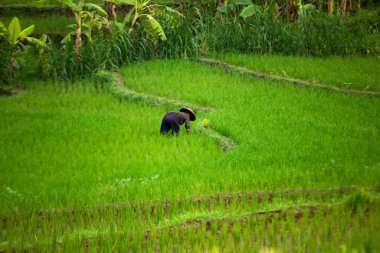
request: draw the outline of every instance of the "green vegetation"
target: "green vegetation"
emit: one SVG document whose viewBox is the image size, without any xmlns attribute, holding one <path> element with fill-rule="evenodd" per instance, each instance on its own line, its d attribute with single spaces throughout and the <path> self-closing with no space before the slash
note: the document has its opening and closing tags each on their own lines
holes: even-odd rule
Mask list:
<svg viewBox="0 0 380 253">
<path fill-rule="evenodd" d="M 17 61 L 17 55 L 22 53 L 23 49 L 28 48 L 21 43 L 26 40 L 29 44 L 34 45 L 40 54 L 41 54 L 48 48 L 46 44 L 47 38 L 45 34 L 39 39 L 32 37 L 31 35 L 34 31 L 35 27 L 36 26 L 32 25 L 24 29 L 21 28 L 20 22 L 16 16 L 11 21 L 8 26 L 7 26 L 0 22 L 0 38 L 3 42 L 4 48 L 1 55 L 2 57 L 2 61 L 0 69 L 0 73 L 2 76 L 0 80 L 2 81 L 6 81 L 14 78 L 14 73 L 19 69 L 19 65 Z"/>
<path fill-rule="evenodd" d="M 207 249 L 244 252 L 248 249 L 276 251 L 303 249 L 326 251 L 338 247 L 349 250 L 378 249 L 378 218 L 379 199 L 376 187 L 379 181 L 379 147 L 376 141 L 380 122 L 374 119 L 379 107 L 379 98 L 345 95 L 312 89 L 298 88 L 226 73 L 219 69 L 181 60 L 168 60 L 143 63 L 124 67 L 125 87 L 121 81 L 102 74 L 102 81 L 48 84 L 31 82 L 23 86 L 24 91 L 9 97 L 0 97 L 1 146 L 9 148 L 1 150 L 1 168 L 12 168 L 2 171 L 1 209 L 3 225 L 0 248 L 32 249 L 36 251 L 76 251 L 83 247 L 93 251 L 117 249 L 151 250 L 160 247 L 160 253 L 172 247 L 187 250 Z M 205 111 L 200 110 L 191 135 L 181 135 L 177 138 L 158 136 L 158 128 L 162 115 L 168 110 L 176 109 L 168 102 L 155 104 L 151 102 L 154 95 L 209 108 Z M 212 129 L 237 141 L 238 147 L 226 152 L 204 133 L 201 120 L 207 118 Z M 335 190 L 314 190 L 312 189 L 356 185 L 375 190 L 357 192 L 354 187 Z M 121 99 L 120 92 L 126 88 L 134 89 L 134 98 L 125 93 L 126 100 Z M 213 196 L 195 197 L 209 194 Z"/>
<path fill-rule="evenodd" d="M 206 32 L 208 36 L 207 43 L 211 52 L 234 52 L 264 54 L 301 55 L 325 56 L 334 55 L 344 55 L 367 54 L 375 55 L 379 53 L 380 44 L 379 43 L 378 14 L 377 10 L 359 12 L 358 15 L 353 16 L 349 15 L 344 17 L 337 15 L 328 15 L 322 12 L 317 12 L 304 18 L 300 18 L 293 22 L 289 22 L 289 18 L 281 18 L 276 13 L 271 11 L 272 6 L 247 19 L 243 22 L 234 22 L 234 19 L 223 17 L 221 22 L 214 22 L 214 20 L 206 20 L 207 27 Z"/>
<path fill-rule="evenodd" d="M 55 87 L 30 84 L 27 93 L 1 99 L 2 131 L 1 146 L 10 148 L 1 150 L 3 158 L 1 168 L 13 168 L 3 172 L 1 184 L 20 194 L 23 198 L 9 198 L 10 202 L 2 200 L 2 210 L 17 210 L 102 204 L 112 201 L 171 198 L 179 196 L 211 194 L 217 192 L 296 188 L 323 188 L 352 185 L 373 186 L 377 184 L 379 176 L 379 148 L 377 141 L 379 121 L 375 120 L 379 105 L 379 99 L 356 96 L 345 96 L 317 90 L 312 90 L 280 85 L 269 81 L 255 80 L 225 73 L 221 70 L 185 61 L 174 60 L 170 61 L 157 61 L 129 66 L 123 70 L 127 86 L 138 92 L 145 92 L 215 109 L 206 114 L 213 129 L 235 140 L 238 148 L 224 154 L 214 141 L 199 133 L 205 112 L 199 114 L 196 130 L 191 137 L 163 138 L 157 135 L 160 120 L 166 109 L 130 104 L 124 105 L 111 98 L 98 95 L 93 96 L 80 85 L 69 85 L 70 92 L 65 94 L 63 85 Z M 129 178 L 132 182 L 122 192 L 115 186 L 115 182 Z M 142 185 L 139 179 L 148 178 L 159 175 L 159 179 Z M 55 96 L 59 89 L 63 94 Z M 5 196 L 10 193 L 3 188 Z M 31 172 L 34 177 L 27 177 Z M 239 173 L 235 172 L 238 165 Z"/>
<path fill-rule="evenodd" d="M 17 5 L 25 6 L 29 5 L 38 6 L 53 6 L 58 5 L 58 6 L 62 5 L 62 0 L 0 0 L 0 6 Z M 103 2 L 103 0 L 85 0 L 85 2 L 89 2 L 98 4 L 102 4 Z"/>
<path fill-rule="evenodd" d="M 252 16 L 243 14 L 244 18 L 237 15 L 233 15 L 234 11 L 220 12 L 214 7 L 205 8 L 203 4 L 186 5 L 182 11 L 183 18 L 178 18 L 178 12 L 166 7 L 160 8 L 150 8 L 132 13 L 135 8 L 131 2 L 126 5 L 118 6 L 118 11 L 108 18 L 114 18 L 114 21 L 104 22 L 97 22 L 96 26 L 102 29 L 92 29 L 90 35 L 88 28 L 98 16 L 92 19 L 91 23 L 83 22 L 83 38 L 81 43 L 76 39 L 63 46 L 61 42 L 62 32 L 68 21 L 65 17 L 57 23 L 56 30 L 43 23 L 41 28 L 36 27 L 36 31 L 55 31 L 59 32 L 58 36 L 52 34 L 52 49 L 45 58 L 44 65 L 37 68 L 47 69 L 40 78 L 49 78 L 72 79 L 81 76 L 91 76 L 100 70 L 107 69 L 115 70 L 124 64 L 143 59 L 207 56 L 209 54 L 232 51 L 241 53 L 321 56 L 338 55 L 368 55 L 375 56 L 379 54 L 380 44 L 378 22 L 378 12 L 377 8 L 366 10 L 354 10 L 343 15 L 329 15 L 322 9 L 315 10 L 311 13 L 298 16 L 285 11 L 286 3 L 278 13 L 275 1 L 269 5 L 258 8 Z M 0 42 L 0 53 L 8 51 Z M 236 12 L 241 12 L 245 5 L 238 5 Z M 81 56 L 73 61 L 73 53 Z M 79 27 L 72 18 L 72 27 Z M 23 68 L 19 68 L 19 73 L 23 73 Z M 48 15 L 53 14 L 46 10 Z M 6 12 L 8 17 L 13 16 Z"/>
<path fill-rule="evenodd" d="M 134 65 L 130 67 L 126 67 L 123 72 L 126 78 L 127 85 L 138 91 L 144 91 L 167 97 L 176 97 L 180 100 L 191 101 L 195 104 L 202 104 L 219 109 L 216 118 L 210 117 L 210 121 L 223 131 L 232 135 L 240 141 L 261 144 L 259 140 L 254 137 L 248 138 L 250 136 L 262 133 L 266 136 L 278 136 L 275 138 L 286 138 L 287 133 L 292 140 L 294 132 L 285 130 L 290 126 L 285 121 L 296 120 L 295 126 L 302 126 L 305 135 L 302 139 L 302 131 L 294 131 L 300 134 L 299 141 L 311 144 L 310 140 L 313 136 L 313 127 L 315 131 L 319 126 L 324 128 L 323 123 L 330 118 L 338 126 L 335 138 L 343 138 L 342 128 L 348 126 L 347 122 L 339 121 L 345 118 L 352 123 L 356 121 L 353 117 L 364 114 L 357 113 L 356 109 L 363 108 L 368 113 L 374 113 L 378 107 L 378 100 L 352 96 L 348 97 L 317 90 L 312 90 L 319 95 L 310 94 L 310 90 L 295 87 L 279 85 L 270 81 L 252 79 L 233 74 L 229 75 L 218 69 L 190 63 L 185 61 L 155 61 L 147 63 Z M 272 144 L 274 150 L 279 149 L 280 143 L 294 144 L 293 148 L 285 147 L 278 151 L 286 152 L 297 147 L 296 143 L 291 143 L 274 139 L 265 144 Z M 377 128 L 373 118 L 369 117 L 367 121 L 362 118 L 357 121 L 358 125 L 367 122 Z M 234 124 L 227 123 L 236 116 L 248 119 Z M 260 122 L 267 122 L 269 125 L 263 125 L 263 129 L 254 130 L 256 125 L 260 125 Z M 319 148 L 320 152 L 339 149 L 337 148 Z M 269 124 L 276 127 L 277 131 L 285 131 L 281 134 L 275 133 Z M 304 100 L 308 107 L 297 107 L 298 103 L 302 105 Z M 267 155 L 273 159 L 278 156 L 271 153 Z M 360 106 L 361 102 L 368 103 L 368 107 L 364 105 Z M 323 139 L 318 133 L 314 138 Z M 269 146 L 261 143 L 267 151 Z M 351 112 L 337 111 L 343 109 Z M 311 119 L 307 116 L 313 112 Z M 346 107 L 339 103 L 347 103 Z M 276 121 L 270 123 L 269 118 Z M 311 130 L 306 127 L 310 123 Z M 298 150 L 305 151 L 305 147 Z M 249 156 L 256 156 L 253 152 Z M 319 154 L 311 152 L 313 156 Z M 309 156 L 309 161 L 313 163 Z M 209 115 L 214 116 L 213 112 Z"/>
<path fill-rule="evenodd" d="M 379 227 L 377 222 L 379 206 L 376 198 L 366 198 L 366 204 L 356 201 L 357 205 L 353 207 L 350 201 L 364 195 L 328 191 L 324 192 L 314 192 L 308 195 L 314 199 L 305 206 L 297 205 L 294 199 L 303 199 L 302 194 L 274 193 L 255 195 L 212 196 L 202 199 L 198 198 L 173 201 L 139 203 L 127 205 L 116 205 L 95 209 L 62 210 L 23 214 L 5 219 L 3 233 L 9 240 L 0 244 L 3 248 L 30 249 L 41 252 L 56 251 L 71 251 L 79 252 L 80 247 L 92 251 L 130 250 L 141 251 L 145 250 L 167 252 L 170 247 L 188 251 L 192 249 L 212 248 L 218 252 L 217 248 L 223 248 L 223 252 L 243 252 L 254 249 L 261 252 L 267 249 L 276 252 L 287 251 L 293 249 L 304 249 L 325 251 L 340 248 L 351 250 L 375 249 L 379 245 L 376 231 Z M 344 202 L 326 206 L 325 199 L 334 200 L 337 196 L 344 197 Z M 252 208 L 261 210 L 254 212 L 244 212 Z M 277 205 L 280 200 L 289 204 Z M 367 212 L 364 208 L 371 208 L 371 212 Z M 29 234 L 23 234 L 26 229 Z M 277 200 L 270 200 L 274 196 Z M 66 228 L 60 231 L 61 226 Z M 364 221 L 367 225 L 363 226 Z"/>
<path fill-rule="evenodd" d="M 380 59 L 368 57 L 329 57 L 325 58 L 307 57 L 300 57 L 273 55 L 258 55 L 236 54 L 216 54 L 214 57 L 227 63 L 248 68 L 255 71 L 277 75 L 287 77 L 297 78 L 308 81 L 334 85 L 339 87 L 352 88 L 362 90 L 369 90 L 380 91 L 380 78 L 377 70 L 380 69 Z"/>
<path fill-rule="evenodd" d="M 338 252 L 375 252 L 380 246 L 379 222 L 380 206 L 379 83 L 378 71 L 380 64 L 379 9 L 373 1 L 255 1 L 165 1 L 165 6 L 146 1 L 114 0 L 107 3 L 77 0 L 46 0 L 38 3 L 0 0 L 1 23 L 0 42 L 0 252 Z M 191 123 L 191 135 L 186 135 L 183 128 L 179 137 L 159 135 L 159 128 L 163 115 L 182 107 L 191 107 L 197 112 L 197 121 Z M 24 31 L 15 16 L 21 17 Z"/>
<path fill-rule="evenodd" d="M 70 17 L 59 15 L 40 15 L 38 16 L 25 16 L 19 17 L 22 22 L 22 24 L 26 26 L 35 25 L 35 29 L 34 33 L 40 35 L 46 33 L 54 35 L 66 35 L 69 31 L 68 26 L 74 22 L 74 17 Z M 12 17 L 8 16 L 0 17 L 0 22 L 7 23 L 11 22 Z"/>
<path fill-rule="evenodd" d="M 209 168 L 213 162 L 208 159 L 220 156 L 222 150 L 211 140 L 196 134 L 191 139 L 185 135 L 178 138 L 164 138 L 158 134 L 161 117 L 165 112 L 165 108 L 156 109 L 131 103 L 122 102 L 103 94 L 96 94 L 93 86 L 86 84 L 70 85 L 68 94 L 64 93 L 65 85 L 55 87 L 32 83 L 27 87 L 28 91 L 15 96 L 1 98 L 1 146 L 10 148 L 1 149 L 1 168 L 13 168 L 2 171 L 1 183 L 1 211 L 27 210 L 43 208 L 76 207 L 137 199 L 150 199 L 174 196 L 188 192 L 186 188 L 205 170 Z M 174 191 L 172 187 L 181 183 L 182 190 Z M 204 186 L 199 185 L 199 189 L 193 188 L 192 191 L 202 191 Z M 205 167 L 199 168 L 200 163 Z M 13 195 L 9 189 L 15 192 Z"/>
</svg>

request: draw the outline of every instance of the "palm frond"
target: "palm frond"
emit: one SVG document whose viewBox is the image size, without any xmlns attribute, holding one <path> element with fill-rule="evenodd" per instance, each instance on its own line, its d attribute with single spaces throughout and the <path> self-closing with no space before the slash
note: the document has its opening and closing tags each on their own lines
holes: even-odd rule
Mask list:
<svg viewBox="0 0 380 253">
<path fill-rule="evenodd" d="M 167 39 L 163 29 L 162 27 L 156 19 L 152 16 L 148 14 L 144 14 L 140 16 L 145 16 L 148 20 L 148 22 L 151 27 L 154 31 L 154 32 L 158 34 L 161 40 L 165 41 Z"/>
</svg>

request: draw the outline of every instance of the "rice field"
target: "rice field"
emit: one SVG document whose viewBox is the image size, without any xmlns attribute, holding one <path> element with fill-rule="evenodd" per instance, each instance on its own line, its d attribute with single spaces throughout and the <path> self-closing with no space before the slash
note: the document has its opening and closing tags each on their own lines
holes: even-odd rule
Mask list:
<svg viewBox="0 0 380 253">
<path fill-rule="evenodd" d="M 128 203 L 92 208 L 54 210 L 31 213 L 21 213 L 16 216 L 3 218 L 2 236 L 11 239 L 1 244 L 14 249 L 20 248 L 37 252 L 68 252 L 128 251 L 137 252 L 152 251 L 166 252 L 175 250 L 182 251 L 244 252 L 248 251 L 263 252 L 324 251 L 335 252 L 342 249 L 365 252 L 369 249 L 376 249 L 379 245 L 377 236 L 379 212 L 379 204 L 369 200 L 361 193 L 352 195 L 351 188 L 325 191 L 297 191 L 237 194 L 233 195 L 216 195 L 160 202 L 155 201 L 134 203 Z"/>
<path fill-rule="evenodd" d="M 332 56 L 324 58 L 284 56 L 276 55 L 262 55 L 234 54 L 216 54 L 212 57 L 233 65 L 245 67 L 251 70 L 286 77 L 298 78 L 304 80 L 337 86 L 338 87 L 351 88 L 361 90 L 365 90 L 380 91 L 380 76 L 379 78 L 380 61 L 380 57 L 338 57 Z"/>
<path fill-rule="evenodd" d="M 186 60 L 157 60 L 125 66 L 121 73 L 123 82 L 116 84 L 109 80 L 90 80 L 71 83 L 26 81 L 19 84 L 21 92 L 11 96 L 0 96 L 0 147 L 0 192 L 0 249 L 4 251 L 55 252 L 174 252 L 318 252 L 375 252 L 379 247 L 379 211 L 380 147 L 378 143 L 380 98 L 344 94 L 312 88 L 305 88 L 281 84 L 270 80 L 256 79 Z M 178 110 L 180 105 L 190 105 L 198 110 L 197 121 L 192 122 L 192 132 L 187 136 L 183 128 L 179 137 L 159 136 L 159 129 L 162 117 L 167 111 Z M 235 146 L 225 150 L 221 145 L 220 138 L 232 140 Z M 202 123 L 206 118 L 210 128 L 203 128 Z"/>
</svg>

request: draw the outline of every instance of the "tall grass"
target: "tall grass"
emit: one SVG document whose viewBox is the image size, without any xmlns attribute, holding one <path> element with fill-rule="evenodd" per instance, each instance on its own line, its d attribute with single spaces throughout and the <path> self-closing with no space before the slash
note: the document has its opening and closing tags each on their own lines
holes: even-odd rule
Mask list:
<svg viewBox="0 0 380 253">
<path fill-rule="evenodd" d="M 322 13 L 318 13 L 311 17 L 302 18 L 294 22 L 284 21 L 276 17 L 273 12 L 266 12 L 249 18 L 244 22 L 234 22 L 228 17 L 223 18 L 219 23 L 209 19 L 208 26 L 209 47 L 211 51 L 229 51 L 246 52 L 260 54 L 272 54 L 276 53 L 290 55 L 313 55 L 317 56 L 336 55 L 371 54 L 378 54 L 380 49 L 379 30 L 379 24 L 376 20 L 377 12 L 364 12 L 358 16 L 350 17 L 332 16 Z M 368 22 L 361 22 L 364 20 Z"/>
<path fill-rule="evenodd" d="M 49 77 L 63 79 L 79 77 L 91 76 L 103 69 L 114 70 L 125 64 L 138 61 L 159 58 L 178 58 L 196 57 L 202 50 L 206 50 L 205 40 L 205 36 L 200 34 L 199 29 L 203 28 L 202 20 L 197 19 L 187 18 L 174 29 L 170 29 L 170 24 L 163 20 L 162 24 L 166 32 L 167 41 L 156 41 L 154 38 L 146 37 L 142 30 L 137 30 L 136 33 L 130 34 L 113 26 L 113 32 L 109 33 L 100 33 L 95 36 L 92 42 L 87 41 L 83 44 L 80 57 L 76 57 L 73 43 L 58 47 L 53 44 L 51 52 L 48 56 L 51 60 L 49 66 Z M 38 76 L 42 72 L 35 72 Z"/>
<path fill-rule="evenodd" d="M 157 41 L 138 30 L 133 36 L 123 33 L 99 36 L 96 43 L 91 44 L 87 43 L 83 49 L 83 58 L 76 69 L 98 69 L 108 65 L 114 67 L 129 62 L 154 58 L 195 57 L 202 55 L 206 55 L 212 52 L 223 52 L 230 51 L 261 54 L 310 55 L 319 56 L 334 55 L 379 54 L 380 40 L 378 36 L 378 24 L 372 16 L 365 18 L 361 16 L 353 17 L 330 16 L 322 13 L 293 22 L 284 21 L 275 17 L 271 11 L 248 19 L 244 22 L 234 22 L 228 16 L 219 21 L 215 20 L 207 14 L 194 8 L 189 10 L 187 18 L 180 21 L 178 27 L 173 27 L 164 20 L 160 20 L 167 35 L 167 41 Z M 71 54 L 70 50 L 60 50 L 59 54 L 67 54 L 67 59 L 71 58 Z M 103 61 L 89 60 L 94 58 L 103 59 Z M 81 67 L 87 64 L 92 67 Z M 52 64 L 53 69 L 57 64 Z M 84 70 L 79 72 L 88 73 Z M 367 19 L 367 23 L 362 21 Z"/>
<path fill-rule="evenodd" d="M 261 54 L 304 55 L 322 56 L 333 55 L 376 55 L 380 52 L 379 25 L 376 11 L 363 11 L 353 16 L 348 15 L 344 17 L 338 15 L 330 16 L 322 12 L 315 13 L 311 16 L 304 17 L 292 22 L 277 16 L 271 11 L 266 11 L 244 20 L 240 18 L 236 20 L 227 15 L 218 20 L 214 19 L 210 10 L 200 10 L 195 7 L 188 7 L 186 11 L 186 17 L 178 20 L 176 26 L 162 18 L 158 18 L 164 29 L 168 39 L 163 42 L 145 32 L 143 27 L 139 27 L 131 34 L 114 27 L 112 33 L 101 31 L 93 35 L 93 44 L 86 40 L 82 47 L 81 58 L 76 57 L 73 53 L 73 44 L 61 45 L 59 40 L 53 38 L 52 49 L 47 57 L 51 61 L 43 67 L 50 66 L 46 72 L 55 78 L 72 78 L 80 76 L 89 76 L 101 69 L 116 69 L 124 64 L 140 60 L 145 60 L 159 58 L 185 58 L 224 52 L 237 52 Z M 61 34 L 67 32 L 62 23 L 67 24 L 68 18 L 59 18 L 59 22 L 54 21 L 55 17 L 48 17 L 53 20 L 48 24 L 37 24 L 37 32 L 47 31 Z M 37 20 L 33 18 L 28 23 Z M 34 64 L 25 64 L 29 66 Z"/>
</svg>

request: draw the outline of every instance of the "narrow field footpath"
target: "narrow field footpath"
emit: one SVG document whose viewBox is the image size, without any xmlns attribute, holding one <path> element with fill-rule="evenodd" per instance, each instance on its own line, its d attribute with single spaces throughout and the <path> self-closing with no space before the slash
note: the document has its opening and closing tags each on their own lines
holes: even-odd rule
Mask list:
<svg viewBox="0 0 380 253">
<path fill-rule="evenodd" d="M 299 79 L 279 76 L 260 72 L 254 71 L 247 68 L 229 64 L 222 61 L 212 59 L 204 58 L 196 59 L 194 61 L 204 64 L 223 68 L 229 71 L 238 73 L 256 78 L 273 80 L 282 83 L 286 84 L 290 84 L 298 86 L 313 88 L 318 88 L 346 94 L 354 94 L 368 96 L 380 96 L 380 92 L 363 90 L 349 89 L 337 87 L 333 85 L 324 84 L 316 82 L 311 82 Z"/>
</svg>

